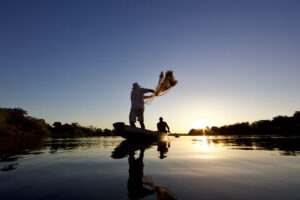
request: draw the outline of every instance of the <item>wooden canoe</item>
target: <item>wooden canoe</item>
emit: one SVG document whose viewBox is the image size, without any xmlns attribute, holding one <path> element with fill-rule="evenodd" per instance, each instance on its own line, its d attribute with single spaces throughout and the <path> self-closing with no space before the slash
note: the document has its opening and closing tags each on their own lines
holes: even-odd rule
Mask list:
<svg viewBox="0 0 300 200">
<path fill-rule="evenodd" d="M 138 128 L 126 125 L 122 122 L 116 122 L 118 123 L 114 123 L 113 125 L 115 129 L 115 133 L 120 136 L 121 136 L 126 139 L 131 140 L 141 141 L 150 140 L 160 140 L 166 137 L 167 135 L 167 133 L 161 133 L 157 131 L 153 131 L 145 129 Z"/>
</svg>

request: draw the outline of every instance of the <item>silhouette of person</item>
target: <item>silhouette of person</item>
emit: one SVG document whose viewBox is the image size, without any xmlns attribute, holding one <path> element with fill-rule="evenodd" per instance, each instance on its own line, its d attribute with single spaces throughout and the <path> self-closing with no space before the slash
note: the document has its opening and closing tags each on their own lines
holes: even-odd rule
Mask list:
<svg viewBox="0 0 300 200">
<path fill-rule="evenodd" d="M 142 129 L 145 129 L 144 120 L 144 99 L 147 98 L 144 94 L 150 92 L 154 93 L 154 90 L 150 89 L 141 88 L 138 84 L 139 83 L 133 83 L 133 85 L 131 93 L 131 108 L 129 117 L 130 125 L 134 127 L 135 127 L 136 118 L 137 118 L 139 122 Z"/>
<path fill-rule="evenodd" d="M 167 123 L 163 121 L 163 119 L 161 116 L 159 119 L 159 123 L 158 121 L 157 126 L 158 131 L 162 133 L 166 133 L 169 132 L 170 134 L 170 129 Z"/>
<path fill-rule="evenodd" d="M 147 176 L 145 176 L 143 171 L 144 167 L 143 159 L 144 157 L 144 153 L 147 148 L 151 148 L 154 144 L 144 143 L 136 144 L 138 143 L 132 143 L 127 140 L 125 140 L 117 147 L 113 150 L 111 157 L 115 159 L 120 159 L 124 158 L 128 155 L 129 171 L 129 176 L 127 184 L 128 193 L 127 193 L 129 200 L 134 200 L 141 199 L 149 195 L 155 194 L 156 200 L 173 200 L 177 198 L 171 191 L 164 187 L 158 186 L 154 184 L 151 178 Z M 138 158 L 135 158 L 135 152 L 140 151 Z M 166 141 L 163 146 L 167 149 Z M 164 150 L 165 153 L 168 152 Z"/>
<path fill-rule="evenodd" d="M 167 145 L 171 145 L 166 143 L 168 142 L 164 141 L 160 141 L 158 142 L 157 151 L 161 152 L 160 153 L 160 154 L 159 158 L 162 159 L 168 157 L 165 155 L 168 151 L 168 147 L 171 147 Z"/>
<path fill-rule="evenodd" d="M 143 170 L 144 166 L 143 161 L 144 153 L 145 149 L 143 147 L 140 151 L 140 155 L 136 160 L 134 156 L 135 152 L 131 151 L 128 158 L 129 168 L 129 177 L 127 186 L 128 190 L 128 195 L 129 199 L 139 199 L 154 193 L 153 189 L 149 189 L 143 186 L 143 178 L 144 174 Z"/>
</svg>

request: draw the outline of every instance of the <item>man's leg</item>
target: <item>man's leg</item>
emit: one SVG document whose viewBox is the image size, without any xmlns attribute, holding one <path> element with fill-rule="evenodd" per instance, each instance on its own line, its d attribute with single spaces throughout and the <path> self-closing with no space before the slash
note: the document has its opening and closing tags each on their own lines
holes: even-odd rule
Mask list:
<svg viewBox="0 0 300 200">
<path fill-rule="evenodd" d="M 132 110 L 131 108 L 129 117 L 130 125 L 130 126 L 135 127 L 136 127 L 135 124 L 136 119 L 137 115 L 136 111 L 133 109 Z"/>
<path fill-rule="evenodd" d="M 143 117 L 144 111 L 143 109 L 139 109 L 137 112 L 137 114 L 138 120 L 142 129 L 145 129 L 144 120 L 144 115 Z"/>
<path fill-rule="evenodd" d="M 130 122 L 130 126 L 135 127 L 136 127 L 135 124 L 135 122 Z"/>
<path fill-rule="evenodd" d="M 145 126 L 143 121 L 139 121 L 140 125 L 142 129 L 145 129 Z"/>
</svg>

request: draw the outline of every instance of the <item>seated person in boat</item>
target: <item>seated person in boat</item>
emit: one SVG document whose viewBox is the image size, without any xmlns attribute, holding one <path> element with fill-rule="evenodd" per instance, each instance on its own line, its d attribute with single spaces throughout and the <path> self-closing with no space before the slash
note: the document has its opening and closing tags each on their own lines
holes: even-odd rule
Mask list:
<svg viewBox="0 0 300 200">
<path fill-rule="evenodd" d="M 144 95 L 145 93 L 152 92 L 153 94 L 154 90 L 150 89 L 141 88 L 138 84 L 139 83 L 133 83 L 133 87 L 131 93 L 131 108 L 129 117 L 130 125 L 134 127 L 135 127 L 136 117 L 139 122 L 141 126 L 142 129 L 145 129 L 144 120 L 144 99 L 148 97 L 145 97 Z"/>
<path fill-rule="evenodd" d="M 168 125 L 165 121 L 164 123 L 162 116 L 161 118 L 160 116 L 159 121 L 157 124 L 157 127 L 158 131 L 162 133 L 166 133 L 169 132 L 170 134 L 170 130 Z"/>
</svg>

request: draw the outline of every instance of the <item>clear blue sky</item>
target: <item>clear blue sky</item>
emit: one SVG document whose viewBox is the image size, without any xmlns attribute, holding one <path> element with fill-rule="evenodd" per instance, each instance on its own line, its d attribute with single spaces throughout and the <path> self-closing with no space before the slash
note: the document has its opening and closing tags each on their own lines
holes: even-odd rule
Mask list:
<svg viewBox="0 0 300 200">
<path fill-rule="evenodd" d="M 166 95 L 155 99 L 145 110 L 145 126 L 154 130 L 158 117 L 163 116 L 175 132 L 187 132 L 196 119 L 207 119 L 218 125 L 272 118 L 277 115 L 292 115 L 296 110 L 300 110 L 300 0 L 237 1 L 140 0 L 133 1 L 115 0 L 100 1 L 50 0 L 28 1 L 1 0 L 0 5 L 0 107 L 20 107 L 28 111 L 29 115 L 44 119 L 49 123 L 56 121 L 67 123 L 77 122 L 83 125 L 92 125 L 102 128 L 112 128 L 111 124 L 117 121 L 127 121 L 130 108 L 130 91 L 132 83 L 137 81 L 145 88 L 155 88 L 161 70 L 174 70 L 174 74 L 180 83 Z"/>
</svg>

